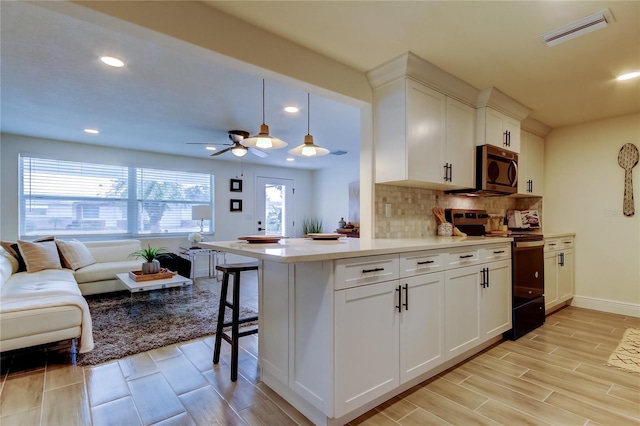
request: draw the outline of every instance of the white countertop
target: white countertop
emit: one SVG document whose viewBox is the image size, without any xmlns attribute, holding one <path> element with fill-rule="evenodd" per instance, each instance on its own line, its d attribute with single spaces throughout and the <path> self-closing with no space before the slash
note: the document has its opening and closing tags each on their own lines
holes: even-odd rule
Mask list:
<svg viewBox="0 0 640 426">
<path fill-rule="evenodd" d="M 454 248 L 501 243 L 509 243 L 514 239 L 507 237 L 429 237 L 414 239 L 376 239 L 342 238 L 335 240 L 313 240 L 306 238 L 282 239 L 277 243 L 250 243 L 242 241 L 201 242 L 200 246 L 225 252 L 259 259 L 285 263 L 330 260 L 374 255 L 391 254 L 425 250 Z"/>
<path fill-rule="evenodd" d="M 553 233 L 545 233 L 543 234 L 545 239 L 557 238 L 568 237 L 575 237 L 575 232 L 557 232 Z"/>
</svg>

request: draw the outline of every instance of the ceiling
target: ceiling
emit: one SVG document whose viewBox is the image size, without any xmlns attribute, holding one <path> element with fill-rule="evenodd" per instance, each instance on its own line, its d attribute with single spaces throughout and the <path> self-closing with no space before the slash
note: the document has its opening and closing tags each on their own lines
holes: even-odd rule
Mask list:
<svg viewBox="0 0 640 426">
<path fill-rule="evenodd" d="M 347 150 L 347 155 L 297 159 L 292 163 L 286 162 L 286 150 L 271 151 L 268 158 L 246 155 L 245 162 L 314 169 L 357 161 L 359 142 L 359 108 L 325 97 L 325 92 L 300 82 L 294 84 L 249 66 L 239 69 L 217 60 L 217 56 L 179 42 L 166 43 L 167 36 L 151 31 L 112 31 L 108 25 L 93 23 L 26 2 L 2 2 L 0 62 L 2 101 L 0 130 L 10 133 L 206 158 L 210 155 L 200 145 L 186 145 L 190 142 L 228 143 L 226 130 L 239 129 L 256 134 L 262 121 L 262 78 L 266 78 L 265 115 L 272 134 L 288 142 L 290 149 L 302 143 L 307 130 L 306 96 L 311 92 L 310 131 L 316 143 L 332 150 Z M 209 2 L 205 4 L 364 72 L 409 50 L 479 89 L 496 87 L 533 110 L 530 116 L 554 128 L 640 111 L 640 80 L 617 82 L 614 78 L 621 73 L 640 69 L 640 1 L 513 1 L 509 2 L 419 1 L 256 1 Z M 609 7 L 616 20 L 606 28 L 550 48 L 537 39 L 542 33 Z M 104 51 L 124 52 L 125 68 L 107 68 L 96 59 Z M 292 103 L 302 110 L 290 116 L 281 109 Z M 87 135 L 81 131 L 86 127 L 100 128 L 100 135 Z M 215 158 L 238 161 L 230 152 Z"/>
</svg>

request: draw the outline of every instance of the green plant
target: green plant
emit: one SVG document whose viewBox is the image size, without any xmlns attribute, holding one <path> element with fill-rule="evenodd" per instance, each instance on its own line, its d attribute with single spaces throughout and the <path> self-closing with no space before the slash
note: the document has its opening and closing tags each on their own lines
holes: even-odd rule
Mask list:
<svg viewBox="0 0 640 426">
<path fill-rule="evenodd" d="M 155 248 L 151 248 L 149 243 L 147 248 L 134 252 L 129 255 L 130 258 L 136 258 L 134 259 L 143 258 L 148 262 L 152 262 L 155 259 L 161 254 L 164 253 L 167 248 L 165 247 Z"/>
<path fill-rule="evenodd" d="M 303 221 L 303 234 L 317 233 L 321 233 L 322 231 L 322 221 L 319 219 L 312 217 L 310 218 L 305 218 Z"/>
</svg>

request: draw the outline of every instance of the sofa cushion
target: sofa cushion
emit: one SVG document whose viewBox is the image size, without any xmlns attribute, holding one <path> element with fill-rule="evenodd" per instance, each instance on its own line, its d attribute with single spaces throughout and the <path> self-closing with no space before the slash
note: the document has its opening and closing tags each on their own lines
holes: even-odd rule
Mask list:
<svg viewBox="0 0 640 426">
<path fill-rule="evenodd" d="M 81 241 L 70 241 L 56 240 L 56 244 L 59 250 L 65 265 L 67 268 L 74 270 L 94 264 L 95 260 L 91 253 Z"/>
<path fill-rule="evenodd" d="M 47 269 L 62 269 L 60 258 L 55 241 L 35 242 L 31 242 L 19 240 L 18 243 L 19 250 L 26 264 L 27 272 L 32 273 Z"/>
<path fill-rule="evenodd" d="M 26 271 L 26 265 L 19 250 L 17 242 L 10 242 L 0 241 L 0 246 L 18 262 L 18 268 L 17 272 L 21 272 Z"/>
<path fill-rule="evenodd" d="M 4 284 L 0 290 L 0 294 L 3 299 L 21 297 L 33 298 L 51 294 L 72 294 L 77 295 L 81 294 L 73 275 L 72 271 L 65 269 L 48 269 L 33 273 L 21 272 L 13 274 L 9 280 Z"/>
<path fill-rule="evenodd" d="M 133 252 L 141 250 L 141 242 L 138 240 L 113 240 L 115 241 L 86 242 L 85 245 L 91 253 L 97 263 L 106 262 L 113 262 L 131 260 L 128 256 Z"/>
<path fill-rule="evenodd" d="M 112 280 L 116 278 L 116 274 L 136 270 L 140 270 L 142 262 L 138 260 L 126 260 L 124 261 L 95 263 L 75 271 L 75 280 L 80 284 L 99 281 Z"/>
</svg>

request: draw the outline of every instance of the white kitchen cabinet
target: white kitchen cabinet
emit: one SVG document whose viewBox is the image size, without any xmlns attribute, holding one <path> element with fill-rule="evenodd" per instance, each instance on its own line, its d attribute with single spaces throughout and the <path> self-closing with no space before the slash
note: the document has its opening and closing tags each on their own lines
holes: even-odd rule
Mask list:
<svg viewBox="0 0 640 426">
<path fill-rule="evenodd" d="M 484 280 L 484 285 L 481 285 L 480 294 L 480 330 L 485 339 L 493 337 L 511 329 L 512 321 L 512 303 L 511 280 L 511 260 L 503 260 L 483 265 L 482 269 L 486 269 Z"/>
<path fill-rule="evenodd" d="M 398 336 L 399 324 L 399 284 L 397 280 L 348 289 L 335 291 L 335 319 L 336 371 L 335 402 L 336 418 L 351 411 L 399 386 L 399 340 Z"/>
<path fill-rule="evenodd" d="M 545 240 L 544 266 L 545 268 L 545 309 L 546 313 L 551 312 L 567 303 L 574 295 L 575 274 L 574 251 L 574 237 L 564 237 L 566 238 L 552 239 Z"/>
<path fill-rule="evenodd" d="M 523 130 L 521 133 L 521 147 L 518 162 L 518 194 L 529 196 L 543 196 L 544 188 L 544 139 L 537 135 Z"/>
<path fill-rule="evenodd" d="M 490 107 L 481 107 L 476 110 L 476 145 L 483 145 L 488 144 L 514 152 L 520 153 L 520 122 Z"/>
<path fill-rule="evenodd" d="M 480 331 L 480 269 L 477 265 L 450 270 L 445 272 L 445 341 L 446 359 L 450 359 L 463 353 L 480 343 L 481 338 Z"/>
<path fill-rule="evenodd" d="M 473 108 L 413 80 L 405 78 L 390 83 L 374 90 L 374 127 L 375 143 L 376 183 L 393 183 L 403 185 L 450 189 L 465 188 L 474 186 L 474 154 L 475 112 Z"/>
</svg>

